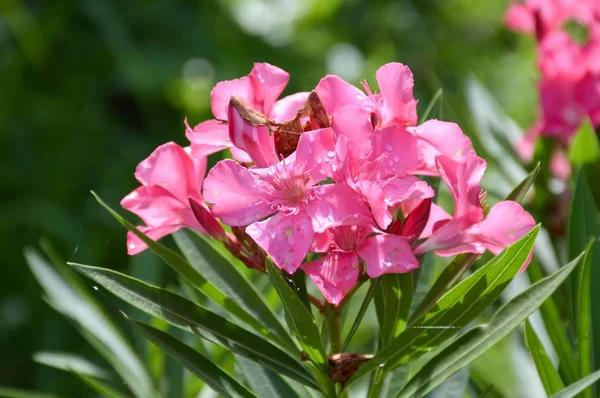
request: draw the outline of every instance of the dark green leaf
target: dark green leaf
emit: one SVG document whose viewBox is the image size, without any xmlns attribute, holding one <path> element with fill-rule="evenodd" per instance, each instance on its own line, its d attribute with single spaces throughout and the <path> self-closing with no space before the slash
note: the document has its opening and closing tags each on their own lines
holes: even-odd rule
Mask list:
<svg viewBox="0 0 600 398">
<path fill-rule="evenodd" d="M 528 321 L 526 321 L 525 324 L 524 332 L 526 344 L 533 359 L 537 370 L 545 390 L 547 394 L 552 394 L 563 389 L 564 385 L 557 371 L 554 367 L 540 340 Z"/>
<path fill-rule="evenodd" d="M 507 194 L 506 200 L 510 200 L 518 202 L 521 202 L 535 181 L 540 171 L 540 163 L 538 162 L 536 166 L 532 172 L 520 183 L 513 190 L 508 196 Z"/>
<path fill-rule="evenodd" d="M 255 395 L 216 365 L 210 360 L 175 338 L 166 333 L 145 324 L 126 317 L 129 323 L 151 341 L 164 350 L 171 356 L 179 361 L 186 368 L 205 382 L 215 391 L 229 397 L 255 397 Z"/>
<path fill-rule="evenodd" d="M 249 314 L 271 331 L 271 336 L 276 336 L 278 341 L 290 350 L 295 350 L 295 345 L 290 336 L 248 280 L 242 275 L 231 261 L 222 255 L 201 236 L 193 231 L 185 229 L 174 233 L 176 242 L 191 265 L 207 280 L 233 300 Z"/>
<path fill-rule="evenodd" d="M 421 397 L 442 383 L 453 374 L 469 364 L 475 359 L 493 346 L 528 317 L 553 293 L 575 268 L 583 258 L 583 253 L 578 258 L 563 267 L 550 276 L 535 284 L 500 308 L 488 325 L 475 327 L 456 339 L 427 363 L 418 373 L 411 378 L 398 397 Z"/>
<path fill-rule="evenodd" d="M 592 359 L 592 344 L 590 335 L 592 326 L 591 315 L 592 317 L 591 293 L 592 271 L 592 263 L 593 249 L 596 244 L 592 241 L 592 250 L 588 251 L 584 257 L 583 264 L 580 270 L 579 296 L 577 302 L 577 334 L 578 338 L 577 342 L 579 355 L 580 375 L 583 377 L 588 376 L 592 371 L 593 362 Z M 591 388 L 582 391 L 582 398 L 591 398 L 593 392 Z"/>
<path fill-rule="evenodd" d="M 595 202 L 584 174 L 580 171 L 577 175 L 570 212 L 568 228 L 568 255 L 570 260 L 583 250 L 590 239 L 596 240 L 600 235 L 600 214 L 595 206 Z M 594 288 L 591 292 L 591 340 L 600 343 L 600 289 Z M 595 244 L 592 248 L 590 262 L 591 260 L 591 286 L 600 286 L 600 245 Z M 571 277 L 571 283 L 574 302 L 577 303 L 581 296 L 580 275 Z M 600 344 L 594 344 L 593 363 L 600 363 Z M 574 311 L 574 323 L 579 324 L 577 307 Z"/>
<path fill-rule="evenodd" d="M 0 397 L 5 398 L 62 398 L 64 397 L 52 394 L 47 394 L 42 392 L 34 391 L 21 390 L 9 388 L 7 388 L 0 386 Z"/>
<path fill-rule="evenodd" d="M 379 277 L 380 281 L 375 292 L 375 301 L 380 327 L 380 335 L 383 346 L 387 345 L 391 339 L 395 338 L 405 328 L 411 304 L 412 303 L 413 289 L 412 275 L 409 272 L 404 274 L 386 274 Z"/>
<path fill-rule="evenodd" d="M 251 389 L 258 397 L 288 397 L 292 398 L 299 396 L 278 374 L 249 360 L 242 357 L 237 357 L 236 362 L 241 370 Z"/>
<path fill-rule="evenodd" d="M 115 389 L 108 384 L 92 377 L 82 374 L 75 372 L 76 376 L 84 383 L 94 390 L 101 394 L 102 397 L 107 398 L 127 398 L 127 395 L 125 395 Z"/>
<path fill-rule="evenodd" d="M 240 354 L 271 367 L 301 382 L 314 386 L 313 381 L 309 374 L 297 360 L 269 342 L 216 314 L 204 308 L 199 306 L 183 297 L 168 291 L 148 284 L 120 273 L 107 269 L 76 264 L 71 264 L 74 268 L 99 284 L 118 297 L 145 312 L 156 317 L 163 319 L 172 324 L 185 330 L 225 346 Z"/>
<path fill-rule="evenodd" d="M 342 346 L 341 352 L 346 352 L 347 349 L 361 322 L 364 316 L 373 297 L 378 284 L 380 283 L 380 278 L 375 279 L 371 279 L 369 288 L 365 296 L 360 308 L 349 332 Z"/>
<path fill-rule="evenodd" d="M 269 261 L 267 261 L 267 272 L 281 300 L 285 312 L 288 325 L 298 340 L 305 353 L 313 362 L 317 364 L 322 371 L 326 372 L 328 368 L 328 362 L 317 324 L 312 316 L 297 295 L 284 280 L 279 270 Z"/>
</svg>

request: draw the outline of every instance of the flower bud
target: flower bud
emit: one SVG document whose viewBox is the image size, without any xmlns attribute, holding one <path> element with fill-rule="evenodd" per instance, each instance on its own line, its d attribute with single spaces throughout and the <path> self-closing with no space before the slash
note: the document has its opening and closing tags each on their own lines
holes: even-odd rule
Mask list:
<svg viewBox="0 0 600 398">
<path fill-rule="evenodd" d="M 421 201 L 421 203 L 416 207 L 413 210 L 406 218 L 399 235 L 406 238 L 411 245 L 417 240 L 423 231 L 428 221 L 431 209 L 432 199 L 428 198 Z"/>
<path fill-rule="evenodd" d="M 192 210 L 197 220 L 201 226 L 205 229 L 206 233 L 215 239 L 223 241 L 228 238 L 225 231 L 219 222 L 206 208 L 191 197 L 189 197 L 189 202 Z"/>
</svg>

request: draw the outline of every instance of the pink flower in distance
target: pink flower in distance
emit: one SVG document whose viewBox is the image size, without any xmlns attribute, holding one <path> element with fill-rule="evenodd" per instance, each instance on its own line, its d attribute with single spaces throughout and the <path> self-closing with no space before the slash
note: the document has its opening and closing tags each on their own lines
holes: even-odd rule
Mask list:
<svg viewBox="0 0 600 398">
<path fill-rule="evenodd" d="M 324 234 L 330 245 L 329 254 L 318 260 L 303 264 L 302 268 L 312 279 L 328 302 L 337 306 L 357 282 L 360 272 L 360 258 L 365 261 L 368 277 L 375 278 L 387 273 L 406 273 L 418 268 L 419 263 L 405 239 L 399 236 L 382 233 L 369 226 L 342 226 L 329 229 Z"/>
<path fill-rule="evenodd" d="M 231 160 L 220 161 L 209 173 L 204 184 L 204 197 L 207 202 L 212 203 L 211 212 L 225 223 L 234 226 L 246 226 L 246 232 L 273 260 L 276 265 L 292 274 L 300 265 L 313 242 L 315 232 L 322 232 L 331 227 L 349 224 L 371 223 L 372 217 L 361 197 L 345 184 L 316 185 L 327 177 L 329 168 L 323 164 L 332 163 L 334 144 L 332 129 L 322 129 L 308 132 L 301 136 L 296 152 L 276 165 L 266 169 L 248 169 Z"/>
<path fill-rule="evenodd" d="M 200 189 L 206 170 L 206 158 L 192 155 L 189 148 L 183 148 L 172 142 L 160 146 L 146 159 L 137 166 L 135 176 L 142 186 L 134 190 L 121 201 L 121 206 L 140 217 L 147 224 L 138 228 L 151 238 L 157 240 L 186 226 L 199 231 L 204 232 L 193 213 L 189 203 L 189 197 L 202 204 L 202 198 Z M 129 232 L 127 236 L 127 248 L 130 255 L 138 254 L 148 247 L 134 234 Z"/>
<path fill-rule="evenodd" d="M 417 102 L 413 95 L 414 80 L 412 73 L 408 67 L 400 63 L 388 63 L 379 68 L 375 75 L 379 85 L 380 93 L 374 94 L 366 82 L 362 82 L 366 93 L 335 75 L 328 75 L 321 80 L 315 89 L 321 99 L 328 114 L 333 115 L 339 110 L 347 106 L 356 105 L 374 115 L 373 125 L 378 127 L 397 126 L 411 126 L 417 124 Z"/>
<path fill-rule="evenodd" d="M 238 79 L 219 82 L 211 92 L 211 107 L 213 115 L 217 119 L 203 122 L 192 128 L 186 123 L 186 137 L 191 141 L 194 155 L 205 156 L 230 147 L 235 158 L 243 162 L 249 162 L 253 160 L 244 149 L 244 140 L 240 137 L 232 142 L 230 135 L 230 127 L 227 121 L 232 122 L 229 104 L 232 95 L 236 95 L 242 98 L 253 108 L 273 120 L 283 122 L 293 118 L 305 102 L 308 96 L 307 92 L 293 94 L 277 101 L 289 80 L 289 74 L 281 69 L 267 63 L 255 63 L 250 74 Z M 252 140 L 263 144 L 266 140 L 268 148 L 263 148 L 265 153 L 271 153 L 272 138 L 268 136 L 268 129 L 260 129 L 255 132 L 261 136 Z M 276 162 L 276 158 L 268 158 L 269 162 Z M 263 163 L 260 167 L 266 167 Z"/>
</svg>

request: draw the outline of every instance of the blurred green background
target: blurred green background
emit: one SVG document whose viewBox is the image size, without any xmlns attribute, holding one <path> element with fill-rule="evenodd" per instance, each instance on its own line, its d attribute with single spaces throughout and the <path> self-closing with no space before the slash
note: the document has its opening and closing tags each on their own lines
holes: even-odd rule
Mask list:
<svg viewBox="0 0 600 398">
<path fill-rule="evenodd" d="M 185 146 L 183 119 L 187 116 L 192 125 L 210 117 L 209 91 L 218 81 L 247 75 L 255 61 L 265 61 L 283 68 L 292 75 L 286 93 L 309 90 L 328 72 L 356 83 L 365 78 L 375 87 L 374 73 L 381 64 L 397 60 L 410 66 L 415 76 L 415 93 L 421 113 L 437 89 L 444 88 L 443 119 L 457 121 L 469 135 L 473 126 L 464 95 L 466 80 L 474 74 L 487 86 L 509 114 L 525 127 L 535 118 L 535 69 L 532 39 L 511 33 L 501 23 L 508 1 L 455 0 L 347 1 L 290 0 L 148 1 L 62 0 L 47 1 L 1 0 L 0 6 L 0 249 L 0 385 L 86 397 L 87 388 L 74 376 L 32 362 L 32 353 L 41 350 L 68 351 L 94 359 L 97 355 L 72 324 L 44 303 L 40 287 L 25 264 L 22 252 L 24 246 L 38 246 L 40 237 L 49 237 L 64 259 L 132 272 L 140 278 L 163 285 L 175 279 L 148 253 L 132 259 L 125 254 L 125 231 L 92 200 L 89 190 L 94 189 L 113 206 L 136 186 L 133 176 L 134 167 L 158 145 L 171 140 Z M 119 302 L 98 292 L 98 298 L 117 319 Z"/>
</svg>

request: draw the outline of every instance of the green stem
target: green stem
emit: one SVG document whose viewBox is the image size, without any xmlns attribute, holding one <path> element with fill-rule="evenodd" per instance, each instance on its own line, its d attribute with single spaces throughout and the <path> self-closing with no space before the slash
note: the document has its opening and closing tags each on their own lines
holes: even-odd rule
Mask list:
<svg viewBox="0 0 600 398">
<path fill-rule="evenodd" d="M 340 317 L 341 313 L 341 308 L 336 308 L 335 306 L 328 304 L 327 307 L 326 317 L 327 321 L 331 353 L 332 354 L 340 353 L 342 348 L 341 331 L 341 321 Z"/>
</svg>

